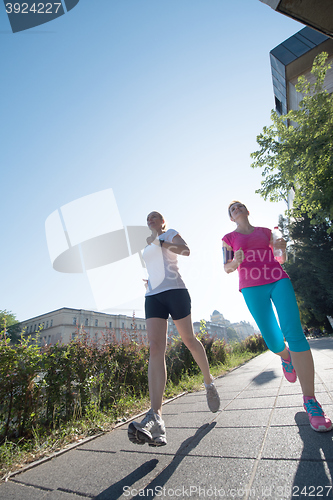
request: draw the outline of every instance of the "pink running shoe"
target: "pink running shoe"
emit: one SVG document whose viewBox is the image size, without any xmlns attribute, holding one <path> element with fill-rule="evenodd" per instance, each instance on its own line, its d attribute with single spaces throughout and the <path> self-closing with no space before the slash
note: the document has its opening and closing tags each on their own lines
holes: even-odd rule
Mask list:
<svg viewBox="0 0 333 500">
<path fill-rule="evenodd" d="M 309 418 L 310 425 L 312 429 L 318 432 L 326 432 L 332 430 L 332 424 L 331 420 L 327 417 L 323 411 L 321 406 L 314 397 L 304 397 L 304 405 L 303 403 L 304 408 L 308 414 Z"/>
<path fill-rule="evenodd" d="M 292 364 L 291 357 L 289 349 L 288 350 L 289 356 L 289 360 L 284 360 L 281 356 L 282 367 L 284 375 L 287 380 L 292 383 L 296 382 L 297 378 L 297 375 L 295 370 Z"/>
</svg>

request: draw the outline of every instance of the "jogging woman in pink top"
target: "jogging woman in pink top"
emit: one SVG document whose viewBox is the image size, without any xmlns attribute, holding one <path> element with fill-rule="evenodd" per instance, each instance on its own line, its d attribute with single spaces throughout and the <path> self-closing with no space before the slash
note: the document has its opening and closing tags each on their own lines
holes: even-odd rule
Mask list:
<svg viewBox="0 0 333 500">
<path fill-rule="evenodd" d="M 230 219 L 236 223 L 236 229 L 222 238 L 223 243 L 224 269 L 229 274 L 237 269 L 239 276 L 239 288 L 252 315 L 256 322 L 267 345 L 270 350 L 281 357 L 283 372 L 289 382 L 295 382 L 298 376 L 302 389 L 305 409 L 308 413 L 311 427 L 316 431 L 323 432 L 331 430 L 332 422 L 324 413 L 314 394 L 314 368 L 312 354 L 301 325 L 299 313 L 294 291 L 288 275 L 274 258 L 272 235 L 270 229 L 252 226 L 248 220 L 249 212 L 244 204 L 234 200 L 228 207 Z M 286 242 L 281 238 L 275 242 L 274 247 L 283 250 L 283 264 L 286 254 Z M 273 310 L 272 303 L 274 304 L 278 316 L 279 324 Z M 289 343 L 286 348 L 285 339 Z"/>
</svg>

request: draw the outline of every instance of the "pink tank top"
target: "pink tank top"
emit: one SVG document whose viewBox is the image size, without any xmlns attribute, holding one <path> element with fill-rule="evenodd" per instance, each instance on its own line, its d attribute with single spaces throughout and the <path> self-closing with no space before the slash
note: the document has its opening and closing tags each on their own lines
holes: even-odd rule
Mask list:
<svg viewBox="0 0 333 500">
<path fill-rule="evenodd" d="M 247 235 L 234 231 L 225 235 L 222 239 L 232 248 L 234 252 L 241 248 L 244 252 L 245 258 L 238 268 L 239 278 L 239 291 L 243 288 L 262 285 L 275 282 L 281 279 L 289 278 L 288 274 L 284 271 L 280 264 L 275 260 L 273 252 L 270 246 L 271 230 L 267 228 L 256 227 L 252 233 Z"/>
</svg>

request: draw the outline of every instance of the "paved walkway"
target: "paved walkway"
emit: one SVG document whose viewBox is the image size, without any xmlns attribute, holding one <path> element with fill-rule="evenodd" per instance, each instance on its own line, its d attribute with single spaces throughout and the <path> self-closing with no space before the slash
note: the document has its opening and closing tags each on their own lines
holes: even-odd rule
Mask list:
<svg viewBox="0 0 333 500">
<path fill-rule="evenodd" d="M 302 398 L 299 383 L 290 384 L 283 378 L 279 359 L 268 351 L 216 381 L 221 398 L 221 411 L 213 415 L 207 409 L 204 391 L 188 394 L 172 401 L 164 406 L 164 418 L 167 429 L 168 446 L 160 448 L 134 445 L 127 440 L 127 424 L 10 478 L 8 482 L 0 485 L 0 500 L 78 500 L 82 499 L 108 500 L 142 498 L 203 498 L 248 499 L 333 498 L 332 484 L 333 470 L 333 433 L 316 433 L 309 426 L 307 416 L 302 407 Z M 318 399 L 333 420 L 333 337 L 310 340 L 316 367 L 316 390 Z"/>
</svg>

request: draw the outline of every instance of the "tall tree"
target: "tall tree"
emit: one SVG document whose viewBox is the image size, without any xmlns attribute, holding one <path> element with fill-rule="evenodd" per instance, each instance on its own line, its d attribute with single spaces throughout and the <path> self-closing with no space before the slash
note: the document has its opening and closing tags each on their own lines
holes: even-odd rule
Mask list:
<svg viewBox="0 0 333 500">
<path fill-rule="evenodd" d="M 309 83 L 304 76 L 300 77 L 295 89 L 303 94 L 298 110 L 291 110 L 285 115 L 279 115 L 274 110 L 271 114 L 272 126 L 264 127 L 262 133 L 256 138 L 260 149 L 250 154 L 254 161 L 251 166 L 263 168 L 262 175 L 264 179 L 261 183 L 262 187 L 256 191 L 266 200 L 275 201 L 286 199 L 290 191 L 294 189 L 295 195 L 293 212 L 295 216 L 306 214 L 315 223 L 320 224 L 326 221 L 328 233 L 333 230 L 333 95 L 324 90 L 324 81 L 327 71 L 330 66 L 326 64 L 327 54 L 322 52 L 315 59 L 311 72 L 316 78 L 315 83 Z"/>
<path fill-rule="evenodd" d="M 325 324 L 326 327 L 330 327 L 326 316 L 333 316 L 333 291 L 332 287 L 333 265 L 333 234 L 328 233 L 328 223 L 317 224 L 313 224 L 305 213 L 304 216 L 293 220 L 289 225 L 286 219 L 279 221 L 285 235 L 287 232 L 290 243 L 289 250 L 289 259 L 284 265 L 285 270 L 289 275 L 292 281 L 301 311 L 302 322 L 307 326 L 316 326 Z"/>
<path fill-rule="evenodd" d="M 5 310 L 0 310 L 0 333 L 6 331 L 6 333 L 10 338 L 13 343 L 17 342 L 20 336 L 20 328 L 18 320 L 16 318 L 15 314 L 9 311 Z"/>
</svg>

